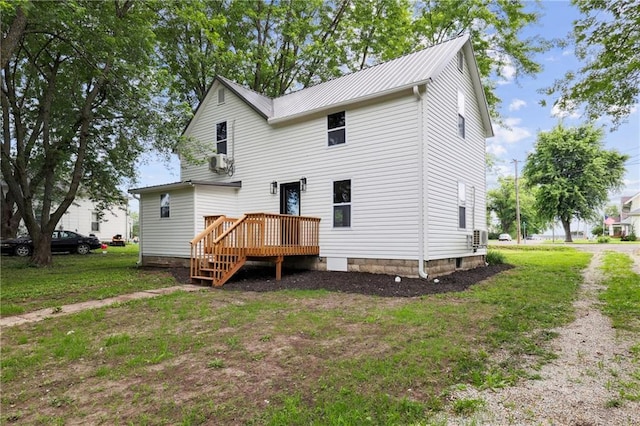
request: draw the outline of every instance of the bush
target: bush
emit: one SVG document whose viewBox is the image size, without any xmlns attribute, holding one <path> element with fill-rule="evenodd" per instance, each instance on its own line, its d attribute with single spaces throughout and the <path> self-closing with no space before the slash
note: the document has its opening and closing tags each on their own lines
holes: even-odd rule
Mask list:
<svg viewBox="0 0 640 426">
<path fill-rule="evenodd" d="M 505 262 L 505 257 L 503 253 L 498 251 L 492 250 L 488 250 L 486 257 L 486 262 L 490 265 L 504 264 Z"/>
<path fill-rule="evenodd" d="M 610 241 L 609 237 L 601 236 L 602 237 L 598 237 L 597 242 L 600 243 L 608 243 Z"/>
</svg>

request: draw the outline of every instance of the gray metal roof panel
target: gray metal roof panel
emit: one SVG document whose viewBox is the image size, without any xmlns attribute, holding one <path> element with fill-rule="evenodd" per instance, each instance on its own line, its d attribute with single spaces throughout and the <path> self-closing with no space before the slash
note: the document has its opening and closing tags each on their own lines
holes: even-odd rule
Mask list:
<svg viewBox="0 0 640 426">
<path fill-rule="evenodd" d="M 333 105 L 340 105 L 351 101 L 355 101 L 415 84 L 422 84 L 436 77 L 444 67 L 464 45 L 469 39 L 468 35 L 464 35 L 457 38 L 401 57 L 294 92 L 282 96 L 273 100 L 273 114 L 270 121 L 282 119 L 318 110 L 329 108 Z"/>
</svg>

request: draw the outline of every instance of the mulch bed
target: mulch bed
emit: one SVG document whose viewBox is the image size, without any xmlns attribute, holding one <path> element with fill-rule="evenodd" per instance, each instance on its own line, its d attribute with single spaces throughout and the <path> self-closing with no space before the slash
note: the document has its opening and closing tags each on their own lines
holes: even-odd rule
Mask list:
<svg viewBox="0 0 640 426">
<path fill-rule="evenodd" d="M 244 291 L 265 292 L 289 289 L 318 290 L 324 290 L 347 293 L 353 293 L 386 297 L 414 297 L 422 295 L 463 291 L 475 284 L 500 272 L 513 268 L 513 265 L 501 264 L 477 268 L 472 270 L 456 271 L 450 274 L 432 279 L 425 280 L 416 278 L 401 278 L 401 282 L 397 283 L 392 275 L 351 272 L 284 270 L 280 281 L 275 280 L 275 267 L 249 266 L 244 267 L 220 289 L 224 291 Z M 190 283 L 189 268 L 171 268 L 170 271 L 177 281 L 181 283 Z"/>
</svg>

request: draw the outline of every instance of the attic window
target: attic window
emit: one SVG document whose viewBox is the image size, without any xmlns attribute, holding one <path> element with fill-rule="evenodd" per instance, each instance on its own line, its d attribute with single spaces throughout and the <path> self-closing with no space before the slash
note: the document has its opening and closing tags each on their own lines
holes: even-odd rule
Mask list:
<svg viewBox="0 0 640 426">
<path fill-rule="evenodd" d="M 217 93 L 218 95 L 218 104 L 223 104 L 225 101 L 225 89 L 223 88 L 219 88 Z"/>
<path fill-rule="evenodd" d="M 464 93 L 460 90 L 458 90 L 458 134 L 461 138 L 465 139 L 465 100 Z"/>
<path fill-rule="evenodd" d="M 345 144 L 346 140 L 346 124 L 345 111 L 340 112 L 328 115 L 327 119 L 328 127 L 328 145 L 331 146 L 341 144 Z"/>
<path fill-rule="evenodd" d="M 464 69 L 464 55 L 462 51 L 459 51 L 457 55 L 457 65 L 458 69 L 462 72 Z"/>
</svg>

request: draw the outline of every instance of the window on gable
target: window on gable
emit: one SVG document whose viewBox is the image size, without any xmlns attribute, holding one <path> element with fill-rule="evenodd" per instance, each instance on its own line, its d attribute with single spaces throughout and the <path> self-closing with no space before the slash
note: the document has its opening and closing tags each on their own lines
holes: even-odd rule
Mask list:
<svg viewBox="0 0 640 426">
<path fill-rule="evenodd" d="M 458 69 L 462 72 L 464 69 L 464 55 L 462 51 L 459 51 L 457 55 L 457 65 Z"/>
<path fill-rule="evenodd" d="M 463 92 L 460 90 L 458 90 L 458 134 L 461 138 L 465 138 L 465 100 Z"/>
<path fill-rule="evenodd" d="M 91 231 L 100 231 L 100 224 L 98 212 L 92 212 L 91 215 Z"/>
<path fill-rule="evenodd" d="M 333 181 L 333 227 L 350 227 L 351 217 L 351 180 Z"/>
<path fill-rule="evenodd" d="M 458 228 L 462 229 L 466 229 L 466 190 L 464 182 L 458 182 L 458 214 L 459 218 L 458 223 Z"/>
<path fill-rule="evenodd" d="M 218 154 L 227 154 L 227 122 L 216 123 L 216 150 Z"/>
<path fill-rule="evenodd" d="M 169 218 L 170 216 L 170 194 L 166 193 L 160 195 L 160 217 L 163 218 Z"/>
<path fill-rule="evenodd" d="M 346 124 L 345 111 L 340 112 L 328 115 L 327 119 L 328 127 L 328 145 L 331 146 L 340 144 L 344 144 L 346 141 Z"/>
<path fill-rule="evenodd" d="M 220 87 L 222 88 L 219 88 L 217 93 L 218 95 L 218 104 L 223 104 L 225 101 L 225 91 L 224 87 Z"/>
</svg>

